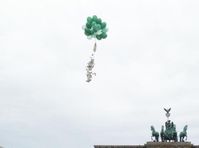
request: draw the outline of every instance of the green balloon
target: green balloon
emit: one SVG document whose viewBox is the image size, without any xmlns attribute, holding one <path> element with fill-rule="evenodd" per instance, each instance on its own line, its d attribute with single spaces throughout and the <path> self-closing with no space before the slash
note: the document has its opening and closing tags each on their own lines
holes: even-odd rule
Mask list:
<svg viewBox="0 0 199 148">
<path fill-rule="evenodd" d="M 90 31 L 90 32 L 92 36 L 95 32 L 92 28 Z"/>
<path fill-rule="evenodd" d="M 96 34 L 97 35 L 101 35 L 102 34 L 102 30 L 101 29 L 97 31 Z"/>
<path fill-rule="evenodd" d="M 105 28 L 101 30 L 103 31 L 101 32 L 105 32 L 105 34 L 108 30 L 109 29 Z"/>
<path fill-rule="evenodd" d="M 102 37 L 103 39 L 107 38 L 107 34 L 106 34 Z"/>
<path fill-rule="evenodd" d="M 98 19 L 96 15 L 93 15 L 92 20 L 93 18 L 93 21 L 97 22 Z"/>
<path fill-rule="evenodd" d="M 103 38 L 99 35 L 98 35 L 95 37 L 99 40 L 101 40 Z"/>
<path fill-rule="evenodd" d="M 92 19 L 91 21 L 87 21 L 86 25 L 87 24 L 92 25 Z"/>
<path fill-rule="evenodd" d="M 93 15 L 93 20 L 97 20 L 97 18 L 98 20 L 97 15 Z"/>
<path fill-rule="evenodd" d="M 85 34 L 87 35 L 91 35 L 92 33 L 90 29 L 86 28 L 85 29 Z"/>
<path fill-rule="evenodd" d="M 102 22 L 101 18 L 99 18 L 95 21 L 99 24 L 103 23 Z"/>
<path fill-rule="evenodd" d="M 102 34 L 98 35 L 102 38 L 103 38 Z"/>
<path fill-rule="evenodd" d="M 98 31 L 99 30 L 101 29 L 101 25 L 99 24 L 97 24 Z"/>
<path fill-rule="evenodd" d="M 103 31 L 101 35 L 100 33 L 100 37 L 102 38 L 106 38 L 107 36 L 108 35 L 104 32 Z"/>
<path fill-rule="evenodd" d="M 90 23 L 86 23 L 86 27 L 90 29 L 91 29 L 92 25 Z"/>
<path fill-rule="evenodd" d="M 85 35 L 87 36 L 91 35 L 86 31 L 84 31 Z"/>
<path fill-rule="evenodd" d="M 96 32 L 100 30 L 101 28 L 102 27 L 98 24 L 97 24 L 93 26 L 93 30 Z"/>
<path fill-rule="evenodd" d="M 93 21 L 91 25 L 92 25 L 93 28 L 96 24 L 97 23 Z"/>
<path fill-rule="evenodd" d="M 106 27 L 106 23 L 105 22 L 101 23 L 102 30 L 103 29 Z"/>
<path fill-rule="evenodd" d="M 87 22 L 91 22 L 92 20 L 92 18 L 91 17 L 87 17 Z"/>
<path fill-rule="evenodd" d="M 93 29 L 96 33 L 98 31 L 98 27 L 97 24 L 93 26 Z"/>
</svg>

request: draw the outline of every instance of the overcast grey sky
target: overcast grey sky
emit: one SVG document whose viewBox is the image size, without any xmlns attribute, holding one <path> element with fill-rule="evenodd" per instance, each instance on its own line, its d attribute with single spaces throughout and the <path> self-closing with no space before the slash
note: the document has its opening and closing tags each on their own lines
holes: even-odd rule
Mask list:
<svg viewBox="0 0 199 148">
<path fill-rule="evenodd" d="M 199 144 L 199 99 L 199 43 L 199 1 L 195 0 L 98 0 L 8 0 L 0 2 L 0 144 L 6 148 L 92 148 L 94 144 L 143 144 L 151 139 L 150 125 L 154 125 L 158 132 L 166 119 L 163 107 L 172 107 L 171 118 L 177 126 L 177 132 L 181 131 L 185 124 L 188 124 L 188 140 L 195 144 Z M 107 39 L 98 42 L 98 48 L 96 54 L 96 65 L 95 70 L 97 75 L 91 83 L 86 83 L 85 67 L 91 53 L 93 41 L 86 38 L 81 28 L 85 23 L 87 17 L 95 14 L 107 22 L 109 30 Z"/>
</svg>

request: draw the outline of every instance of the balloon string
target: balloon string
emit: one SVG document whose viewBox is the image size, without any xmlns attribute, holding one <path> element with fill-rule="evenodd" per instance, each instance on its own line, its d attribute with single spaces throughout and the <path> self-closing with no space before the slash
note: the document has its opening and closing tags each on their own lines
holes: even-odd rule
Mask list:
<svg viewBox="0 0 199 148">
<path fill-rule="evenodd" d="M 95 66 L 94 59 L 94 55 L 96 51 L 97 45 L 96 41 L 95 41 L 93 49 L 93 52 L 90 58 L 90 60 L 87 64 L 86 70 L 87 74 L 86 73 L 87 78 L 86 82 L 90 82 L 92 79 L 94 74 L 95 77 L 96 75 L 97 74 L 93 72 L 94 64 Z"/>
<path fill-rule="evenodd" d="M 96 52 L 97 46 L 97 45 L 96 41 L 95 41 L 93 49 L 93 52 Z"/>
</svg>

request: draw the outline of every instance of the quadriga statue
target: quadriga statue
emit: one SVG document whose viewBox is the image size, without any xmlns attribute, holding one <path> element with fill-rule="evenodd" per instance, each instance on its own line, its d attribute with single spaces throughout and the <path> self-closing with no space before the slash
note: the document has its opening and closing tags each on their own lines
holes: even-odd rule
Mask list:
<svg viewBox="0 0 199 148">
<path fill-rule="evenodd" d="M 162 142 L 169 141 L 169 142 L 172 141 L 177 142 L 178 141 L 176 129 L 176 125 L 172 122 L 169 120 L 166 122 L 165 123 L 166 130 L 164 130 L 164 126 L 163 125 L 160 133 L 161 139 Z"/>
</svg>

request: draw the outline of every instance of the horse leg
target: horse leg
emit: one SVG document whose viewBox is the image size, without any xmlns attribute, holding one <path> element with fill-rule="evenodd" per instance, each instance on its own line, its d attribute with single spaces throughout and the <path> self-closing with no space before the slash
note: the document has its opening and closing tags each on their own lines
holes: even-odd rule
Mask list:
<svg viewBox="0 0 199 148">
<path fill-rule="evenodd" d="M 161 141 L 164 142 L 164 139 L 162 135 L 161 137 Z"/>
<path fill-rule="evenodd" d="M 182 138 L 182 142 L 184 142 L 184 135 Z"/>
</svg>

